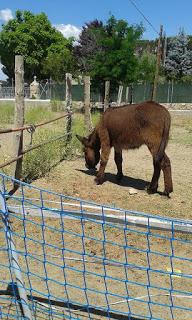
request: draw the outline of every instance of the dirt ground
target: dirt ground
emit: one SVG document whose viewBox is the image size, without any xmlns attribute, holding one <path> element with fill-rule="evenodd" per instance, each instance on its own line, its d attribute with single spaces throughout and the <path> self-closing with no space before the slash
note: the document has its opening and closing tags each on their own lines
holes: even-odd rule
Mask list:
<svg viewBox="0 0 192 320">
<path fill-rule="evenodd" d="M 189 143 L 182 144 L 182 139 L 186 134 L 186 128 L 179 126 L 174 126 L 171 133 L 171 139 L 167 148 L 167 153 L 171 160 L 172 167 L 173 183 L 174 191 L 169 199 L 158 194 L 148 195 L 145 189 L 150 181 L 152 176 L 153 169 L 152 162 L 152 158 L 146 146 L 144 146 L 137 150 L 123 151 L 123 165 L 124 177 L 119 185 L 116 181 L 116 167 L 113 158 L 113 149 L 111 152 L 110 159 L 107 165 L 106 172 L 106 180 L 103 185 L 95 185 L 94 180 L 94 172 L 92 173 L 85 168 L 84 159 L 80 158 L 73 161 L 64 161 L 59 165 L 44 178 L 37 181 L 33 184 L 40 186 L 68 195 L 78 197 L 86 200 L 90 200 L 102 204 L 106 204 L 130 210 L 134 210 L 143 212 L 184 219 L 192 219 L 192 193 L 191 189 L 192 183 L 192 172 L 191 168 L 192 160 L 192 131 L 187 132 Z M 159 187 L 159 191 L 164 191 L 163 178 L 161 173 Z M 132 195 L 128 194 L 131 187 L 137 190 L 137 194 Z"/>
<path fill-rule="evenodd" d="M 192 264 L 191 237 L 187 235 L 174 235 L 174 242 L 172 234 L 159 231 L 154 231 L 149 234 L 147 229 L 131 227 L 126 230 L 122 227 L 106 225 L 104 233 L 102 224 L 97 223 L 66 220 L 64 224 L 64 239 L 61 230 L 61 224 L 59 219 L 28 217 L 26 221 L 11 217 L 14 230 L 17 248 L 22 251 L 26 250 L 24 238 L 27 233 L 27 252 L 32 255 L 27 260 L 26 268 L 26 257 L 19 256 L 27 286 L 31 285 L 36 290 L 56 298 L 68 299 L 76 303 L 95 305 L 105 308 L 110 304 L 110 311 L 117 313 L 127 313 L 131 311 L 132 316 L 145 319 L 180 320 L 192 320 L 192 302 L 186 296 L 191 297 L 192 277 Z M 103 185 L 94 185 L 94 174 L 86 170 L 82 157 L 72 161 L 64 161 L 43 178 L 33 182 L 33 185 L 67 195 L 106 205 L 163 216 L 185 219 L 192 219 L 192 172 L 191 168 L 192 158 L 192 132 L 188 126 L 192 116 L 173 115 L 173 126 L 167 152 L 172 164 L 174 192 L 169 199 L 158 194 L 148 195 L 145 189 L 152 176 L 152 158 L 145 146 L 137 150 L 123 152 L 124 177 L 121 183 L 117 184 L 115 176 L 116 170 L 112 151 L 106 170 L 106 180 Z M 110 319 L 109 314 L 105 317 L 91 314 L 87 315 L 79 310 L 63 310 L 62 319 Z M 8 281 L 8 277 L 3 266 L 7 264 L 4 254 L 0 252 L 3 282 Z M 36 319 L 49 319 L 40 312 Z M 128 194 L 130 188 L 136 189 L 137 193 L 133 195 Z M 125 268 L 123 264 L 127 258 L 131 268 Z M 163 191 L 163 180 L 161 175 L 159 191 Z M 172 276 L 168 273 L 173 269 L 178 276 Z M 3 235 L 0 231 L 0 242 L 4 243 Z M 107 261 L 112 261 L 118 265 L 108 265 Z M 173 290 L 172 296 L 167 295 L 168 290 Z M 132 298 L 128 301 L 125 299 L 128 295 Z M 88 259 L 87 265 L 82 259 Z M 61 284 L 68 282 L 67 287 Z M 53 314 L 51 319 L 58 318 Z M 43 221 L 45 228 L 41 227 Z M 46 252 L 46 265 L 44 258 Z M 179 275 L 184 273 L 184 278 Z M 30 273 L 30 285 L 28 275 Z M 65 246 L 63 252 L 63 242 Z M 52 280 L 45 281 L 48 278 Z"/>
</svg>

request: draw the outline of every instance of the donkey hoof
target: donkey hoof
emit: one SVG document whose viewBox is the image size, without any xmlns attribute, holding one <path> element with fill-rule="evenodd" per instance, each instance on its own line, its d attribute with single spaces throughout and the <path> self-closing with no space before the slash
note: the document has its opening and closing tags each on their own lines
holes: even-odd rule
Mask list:
<svg viewBox="0 0 192 320">
<path fill-rule="evenodd" d="M 157 193 L 157 188 L 153 188 L 149 187 L 147 189 L 147 193 L 149 194 L 153 194 Z"/>
<path fill-rule="evenodd" d="M 104 178 L 102 177 L 98 177 L 98 175 L 95 179 L 95 183 L 98 185 L 99 185 L 103 184 L 104 180 Z"/>
<path fill-rule="evenodd" d="M 170 196 L 170 192 L 166 191 L 162 192 L 162 195 L 170 199 L 171 197 Z"/>
</svg>

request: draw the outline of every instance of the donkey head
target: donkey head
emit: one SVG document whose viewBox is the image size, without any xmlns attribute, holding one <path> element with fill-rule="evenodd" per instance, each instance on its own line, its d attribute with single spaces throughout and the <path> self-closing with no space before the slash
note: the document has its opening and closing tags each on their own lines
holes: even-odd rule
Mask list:
<svg viewBox="0 0 192 320">
<path fill-rule="evenodd" d="M 82 137 L 78 135 L 76 135 L 77 139 L 81 142 L 83 146 L 83 150 L 85 158 L 85 166 L 89 169 L 95 169 L 95 168 L 98 163 L 100 159 L 100 144 L 99 140 L 96 136 L 95 134 L 91 134 L 91 135 L 86 138 L 87 137 Z"/>
</svg>

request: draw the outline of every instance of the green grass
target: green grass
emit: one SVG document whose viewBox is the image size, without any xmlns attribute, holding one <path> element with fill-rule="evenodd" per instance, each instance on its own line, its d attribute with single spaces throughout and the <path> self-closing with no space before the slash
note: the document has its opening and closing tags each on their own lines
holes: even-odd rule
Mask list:
<svg viewBox="0 0 192 320">
<path fill-rule="evenodd" d="M 4 125 L 8 124 L 12 124 L 14 121 L 14 106 L 13 104 L 5 103 L 6 104 L 1 104 L 0 107 L 0 127 L 4 127 Z"/>
<path fill-rule="evenodd" d="M 49 143 L 28 153 L 24 156 L 23 169 L 23 177 L 29 181 L 33 179 L 38 178 L 45 175 L 54 165 L 61 161 L 65 159 L 71 159 L 76 157 L 82 154 L 82 147 L 80 143 L 76 137 L 76 134 L 82 135 L 86 135 L 86 131 L 84 125 L 84 116 L 81 114 L 77 114 L 73 117 L 72 124 L 72 138 L 68 144 L 66 140 L 67 136 L 60 140 Z M 42 142 L 64 134 L 65 133 L 66 121 L 61 120 L 57 121 L 57 122 L 39 129 L 34 133 L 33 146 Z M 92 118 L 94 126 L 99 118 L 99 114 L 94 114 L 93 119 Z M 32 112 L 30 115 L 30 119 L 33 119 L 33 116 L 36 117 L 38 116 Z M 52 115 L 52 119 L 54 114 L 50 112 L 46 116 Z M 38 115 L 42 116 L 41 110 Z M 39 122 L 39 117 L 35 119 Z"/>
<path fill-rule="evenodd" d="M 26 181 L 30 181 L 34 179 L 38 178 L 46 174 L 55 164 L 59 162 L 66 157 L 66 141 L 64 137 L 62 139 L 55 141 L 49 143 L 31 151 L 24 156 L 23 167 L 23 172 L 22 174 Z M 53 129 L 45 129 L 45 128 L 35 133 L 33 141 L 33 145 L 36 145 L 53 138 L 63 135 L 63 131 L 59 127 L 57 130 Z"/>
<path fill-rule="evenodd" d="M 26 108 L 25 117 L 25 123 L 28 124 L 33 124 L 52 119 L 52 118 L 56 117 L 56 113 L 52 111 L 45 108 L 45 107 L 40 106 L 31 108 L 33 107 Z M 6 103 L 0 105 L 0 127 L 3 125 L 14 124 L 14 106 L 15 105 Z"/>
<path fill-rule="evenodd" d="M 38 107 L 30 108 L 26 111 L 25 116 L 25 123 L 28 124 L 37 124 L 37 123 L 53 119 L 55 117 L 56 117 L 55 113 L 45 108 L 46 107 Z"/>
</svg>

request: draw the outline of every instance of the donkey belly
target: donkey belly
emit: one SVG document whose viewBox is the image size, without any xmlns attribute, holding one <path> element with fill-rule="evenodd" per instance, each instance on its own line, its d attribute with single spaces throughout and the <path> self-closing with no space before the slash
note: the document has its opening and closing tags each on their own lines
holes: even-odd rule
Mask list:
<svg viewBox="0 0 192 320">
<path fill-rule="evenodd" d="M 140 147 L 140 146 L 144 144 L 144 142 L 142 136 L 138 133 L 136 133 L 128 136 L 123 134 L 115 139 L 113 139 L 112 143 L 112 147 L 113 145 L 115 149 L 135 149 Z"/>
</svg>

